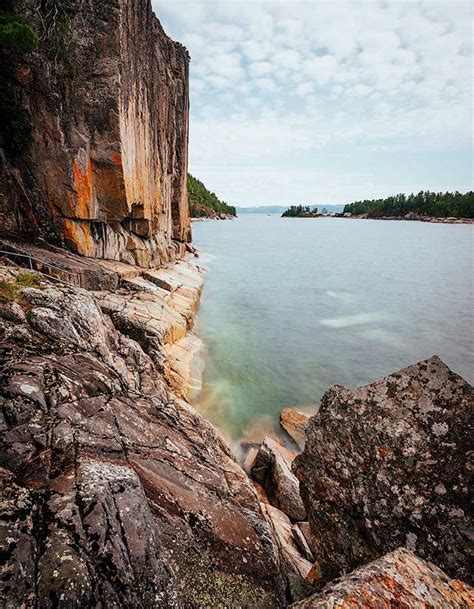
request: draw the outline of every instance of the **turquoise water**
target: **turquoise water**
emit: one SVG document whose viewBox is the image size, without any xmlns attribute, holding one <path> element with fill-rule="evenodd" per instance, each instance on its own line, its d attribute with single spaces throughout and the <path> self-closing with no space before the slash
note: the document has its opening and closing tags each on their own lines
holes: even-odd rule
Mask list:
<svg viewBox="0 0 474 609">
<path fill-rule="evenodd" d="M 193 224 L 194 241 L 203 254 L 203 261 L 208 271 L 196 328 L 206 347 L 206 364 L 203 393 L 196 406 L 231 439 L 243 438 L 252 439 L 278 424 L 279 413 L 284 406 L 298 406 L 313 412 L 327 386 L 335 383 L 351 386 L 369 382 L 416 361 L 438 353 L 455 371 L 474 381 L 473 338 L 473 262 L 474 226 L 448 225 L 413 222 L 330 219 L 283 219 L 277 216 L 248 215 L 233 221 L 207 221 Z"/>
</svg>

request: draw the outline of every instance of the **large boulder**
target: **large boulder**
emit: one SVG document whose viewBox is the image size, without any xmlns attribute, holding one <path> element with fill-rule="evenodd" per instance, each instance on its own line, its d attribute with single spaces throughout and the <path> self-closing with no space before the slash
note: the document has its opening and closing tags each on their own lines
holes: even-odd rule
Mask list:
<svg viewBox="0 0 474 609">
<path fill-rule="evenodd" d="M 436 356 L 363 387 L 351 390 L 340 386 L 331 387 L 323 397 L 318 415 L 312 417 L 306 429 L 307 440 L 304 452 L 294 460 L 293 470 L 300 481 L 301 491 L 314 537 L 312 549 L 322 571 L 323 581 L 327 581 L 400 546 L 405 546 L 421 557 L 430 560 L 454 577 L 470 581 L 468 532 L 471 524 L 468 491 L 469 486 L 467 462 L 472 436 L 473 387 L 454 373 Z"/>
<path fill-rule="evenodd" d="M 295 455 L 267 436 L 260 447 L 251 470 L 253 477 L 262 485 L 272 504 L 281 510 L 291 518 L 295 520 L 304 520 L 306 516 L 306 511 L 300 495 L 298 480 L 291 471 L 291 462 Z"/>
<path fill-rule="evenodd" d="M 291 605 L 291 609 L 326 609 L 334 607 L 341 609 L 412 609 L 416 608 L 445 609 L 466 609 L 474 605 L 473 589 L 457 580 L 453 580 L 434 565 L 426 563 L 404 548 L 400 548 L 326 586 L 322 592 Z"/>
</svg>

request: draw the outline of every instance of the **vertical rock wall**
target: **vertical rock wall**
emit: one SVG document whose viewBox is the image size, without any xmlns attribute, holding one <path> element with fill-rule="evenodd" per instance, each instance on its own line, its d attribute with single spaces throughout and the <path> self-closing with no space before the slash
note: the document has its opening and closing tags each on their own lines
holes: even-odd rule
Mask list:
<svg viewBox="0 0 474 609">
<path fill-rule="evenodd" d="M 22 103 L 31 116 L 33 141 L 20 156 L 13 159 L 0 151 L 0 229 L 4 234 L 45 239 L 87 256 L 113 259 L 153 267 L 173 258 L 181 242 L 190 241 L 190 226 L 186 186 L 188 126 L 188 54 L 185 48 L 168 38 L 153 12 L 149 0 L 105 0 L 101 2 L 64 0 L 59 17 L 54 17 L 42 8 L 33 10 L 36 2 L 26 2 L 28 15 L 40 38 L 38 52 L 18 65 L 17 73 L 21 75 Z"/>
</svg>

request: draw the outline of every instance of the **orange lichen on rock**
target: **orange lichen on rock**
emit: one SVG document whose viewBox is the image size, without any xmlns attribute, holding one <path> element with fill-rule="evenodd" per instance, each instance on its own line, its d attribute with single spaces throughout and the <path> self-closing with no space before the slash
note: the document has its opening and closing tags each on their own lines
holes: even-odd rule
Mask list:
<svg viewBox="0 0 474 609">
<path fill-rule="evenodd" d="M 336 580 L 328 585 L 319 593 L 292 605 L 292 609 L 325 609 L 330 606 L 340 609 L 411 609 L 442 609 L 449 607 L 456 609 L 465 609 L 474 606 L 474 591 L 470 586 L 459 581 L 451 579 L 442 571 L 432 564 L 423 561 L 405 548 L 400 548 Z"/>
<path fill-rule="evenodd" d="M 94 195 L 93 172 L 93 167 L 92 160 L 88 158 L 83 169 L 77 159 L 75 159 L 73 165 L 74 208 L 74 216 L 81 219 L 92 219 L 94 216 L 95 199 Z"/>
<path fill-rule="evenodd" d="M 63 220 L 62 233 L 66 241 L 74 251 L 80 254 L 88 256 L 93 256 L 95 251 L 95 246 L 90 229 L 90 224 L 87 222 L 80 222 L 67 218 Z"/>
</svg>

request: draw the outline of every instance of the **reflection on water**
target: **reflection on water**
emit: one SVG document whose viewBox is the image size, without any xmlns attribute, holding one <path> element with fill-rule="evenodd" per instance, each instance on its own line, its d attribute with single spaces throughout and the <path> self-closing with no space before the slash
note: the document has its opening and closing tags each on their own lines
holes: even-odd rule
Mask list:
<svg viewBox="0 0 474 609">
<path fill-rule="evenodd" d="M 371 381 L 416 361 L 438 353 L 456 371 L 472 381 L 474 377 L 473 349 L 473 306 L 472 259 L 474 227 L 410 222 L 322 219 L 287 219 L 254 215 L 231 221 L 196 223 L 193 228 L 195 243 L 205 254 L 204 262 L 208 270 L 196 331 L 204 339 L 206 354 L 204 390 L 196 405 L 206 417 L 217 425 L 229 440 L 260 441 L 262 435 L 277 433 L 280 410 L 285 407 L 305 404 L 309 412 L 315 411 L 321 395 L 329 385 L 336 383 L 353 386 Z"/>
</svg>

